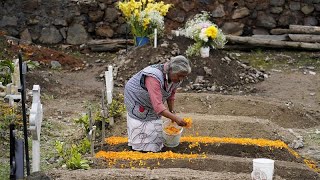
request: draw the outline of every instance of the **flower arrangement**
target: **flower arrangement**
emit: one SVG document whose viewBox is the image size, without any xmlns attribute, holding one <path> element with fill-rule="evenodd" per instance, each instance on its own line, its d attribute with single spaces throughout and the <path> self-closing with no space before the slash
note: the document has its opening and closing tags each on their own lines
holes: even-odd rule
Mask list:
<svg viewBox="0 0 320 180">
<path fill-rule="evenodd" d="M 154 33 L 154 29 L 157 28 L 157 32 L 158 36 L 162 34 L 164 30 L 164 17 L 167 13 L 172 4 L 166 4 L 162 1 L 156 3 L 155 0 L 126 0 L 126 1 L 118 3 L 118 7 L 123 14 L 128 23 L 131 27 L 131 33 L 136 37 L 150 37 Z"/>
<path fill-rule="evenodd" d="M 217 25 L 213 23 L 209 20 L 209 16 L 208 12 L 204 11 L 201 13 L 196 15 L 192 18 L 187 21 L 184 29 L 179 29 L 181 30 L 181 34 L 185 36 L 194 40 L 196 41 L 193 45 L 189 46 L 186 52 L 187 56 L 199 55 L 200 53 L 200 48 L 203 47 L 210 47 L 214 49 L 223 48 L 224 46 L 227 42 L 226 38 L 221 29 L 219 29 Z"/>
</svg>

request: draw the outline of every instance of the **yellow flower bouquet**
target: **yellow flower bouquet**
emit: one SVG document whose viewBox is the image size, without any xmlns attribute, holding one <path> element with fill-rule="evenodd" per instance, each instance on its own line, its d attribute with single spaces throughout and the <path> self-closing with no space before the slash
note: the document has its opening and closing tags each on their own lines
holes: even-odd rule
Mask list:
<svg viewBox="0 0 320 180">
<path fill-rule="evenodd" d="M 199 55 L 200 53 L 200 48 L 205 47 L 210 47 L 214 49 L 219 48 L 223 48 L 224 46 L 227 42 L 226 38 L 221 29 L 219 29 L 217 25 L 213 23 L 209 20 L 209 14 L 204 11 L 200 14 L 196 14 L 193 18 L 188 20 L 185 25 L 185 29 L 181 29 L 181 34 L 185 36 L 194 40 L 196 41 L 193 45 L 189 46 L 186 52 L 187 56 Z"/>
<path fill-rule="evenodd" d="M 123 14 L 128 23 L 131 27 L 131 32 L 134 37 L 149 37 L 153 35 L 155 27 L 157 30 L 158 36 L 161 36 L 164 30 L 164 17 L 167 13 L 172 4 L 164 4 L 164 1 L 157 2 L 154 0 L 126 0 L 118 3 L 118 7 Z"/>
</svg>

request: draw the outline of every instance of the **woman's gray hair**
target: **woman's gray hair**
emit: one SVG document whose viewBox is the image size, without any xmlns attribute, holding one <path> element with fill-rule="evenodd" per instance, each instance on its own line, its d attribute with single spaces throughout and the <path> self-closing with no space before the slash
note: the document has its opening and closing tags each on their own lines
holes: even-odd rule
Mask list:
<svg viewBox="0 0 320 180">
<path fill-rule="evenodd" d="M 189 60 L 185 57 L 181 55 L 173 57 L 172 57 L 168 64 L 169 68 L 169 71 L 170 69 L 172 73 L 178 73 L 183 72 L 181 73 L 186 73 L 190 74 L 191 72 L 191 68 Z"/>
</svg>

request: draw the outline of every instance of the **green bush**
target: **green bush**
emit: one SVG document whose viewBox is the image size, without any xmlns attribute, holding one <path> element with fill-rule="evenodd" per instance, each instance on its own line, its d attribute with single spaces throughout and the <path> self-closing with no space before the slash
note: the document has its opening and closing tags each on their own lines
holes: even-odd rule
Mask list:
<svg viewBox="0 0 320 180">
<path fill-rule="evenodd" d="M 72 144 L 71 147 L 62 142 L 58 141 L 55 142 L 55 148 L 60 158 L 61 157 L 63 159 L 62 163 L 65 164 L 68 169 L 89 169 L 90 167 L 88 163 L 88 161 L 89 160 L 83 159 L 82 154 L 89 152 L 91 145 L 90 141 L 86 138 L 85 138 L 78 144 Z"/>
</svg>

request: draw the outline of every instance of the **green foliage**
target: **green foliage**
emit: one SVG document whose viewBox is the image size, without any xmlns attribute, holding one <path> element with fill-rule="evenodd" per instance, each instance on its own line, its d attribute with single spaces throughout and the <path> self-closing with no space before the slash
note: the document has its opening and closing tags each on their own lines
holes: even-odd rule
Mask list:
<svg viewBox="0 0 320 180">
<path fill-rule="evenodd" d="M 60 157 L 64 157 L 65 153 L 64 155 L 65 152 L 64 151 L 64 143 L 59 141 L 55 141 L 55 148 L 58 153 Z"/>
<path fill-rule="evenodd" d="M 68 159 L 66 161 L 67 168 L 72 169 L 89 169 L 90 167 L 87 160 L 83 159 L 82 160 L 82 155 L 80 154 L 79 149 L 76 145 L 72 145 L 71 149 L 70 150 L 70 155 Z"/>
<path fill-rule="evenodd" d="M 16 129 L 18 129 L 20 126 L 22 124 L 18 122 L 20 121 L 21 123 L 21 115 L 17 110 L 2 102 L 0 102 L 0 129 L 9 129 L 9 125 L 10 123 L 14 123 L 16 125 Z"/>
<path fill-rule="evenodd" d="M 65 163 L 68 169 L 89 169 L 90 167 L 87 160 L 86 160 L 82 158 L 82 154 L 89 152 L 91 144 L 89 140 L 86 138 L 85 138 L 78 144 L 72 144 L 71 147 L 62 142 L 58 141 L 55 142 L 55 148 L 60 158 L 61 157 L 63 159 L 62 163 Z"/>
<path fill-rule="evenodd" d="M 78 146 L 78 148 L 79 152 L 84 154 L 85 153 L 89 152 L 91 145 L 90 141 L 86 138 L 82 140 Z"/>
<path fill-rule="evenodd" d="M 5 179 L 8 178 L 9 180 L 10 174 L 10 165 L 8 160 L 8 163 L 1 163 L 0 166 L 0 177 L 5 178 Z"/>
<path fill-rule="evenodd" d="M 79 118 L 74 120 L 75 122 L 76 123 L 82 125 L 86 131 L 86 133 L 89 129 L 89 116 L 88 114 L 84 114 Z"/>
<path fill-rule="evenodd" d="M 12 82 L 11 81 L 12 74 L 14 71 L 14 65 L 12 61 L 8 60 L 3 60 L 1 61 L 0 62 L 0 82 L 4 83 L 2 84 L 4 85 L 6 85 Z"/>
<path fill-rule="evenodd" d="M 28 69 L 32 70 L 40 67 L 40 66 L 39 62 L 33 61 L 29 61 L 31 60 L 27 61 L 27 65 Z"/>
<path fill-rule="evenodd" d="M 120 96 L 115 97 L 112 102 L 109 108 L 109 116 L 112 117 L 120 117 L 125 111 L 124 99 L 123 95 L 118 95 Z"/>
<path fill-rule="evenodd" d="M 189 57 L 196 56 L 200 56 L 200 49 L 202 46 L 201 42 L 197 42 L 193 44 L 187 47 L 189 48 L 186 50 L 186 55 Z"/>
</svg>

